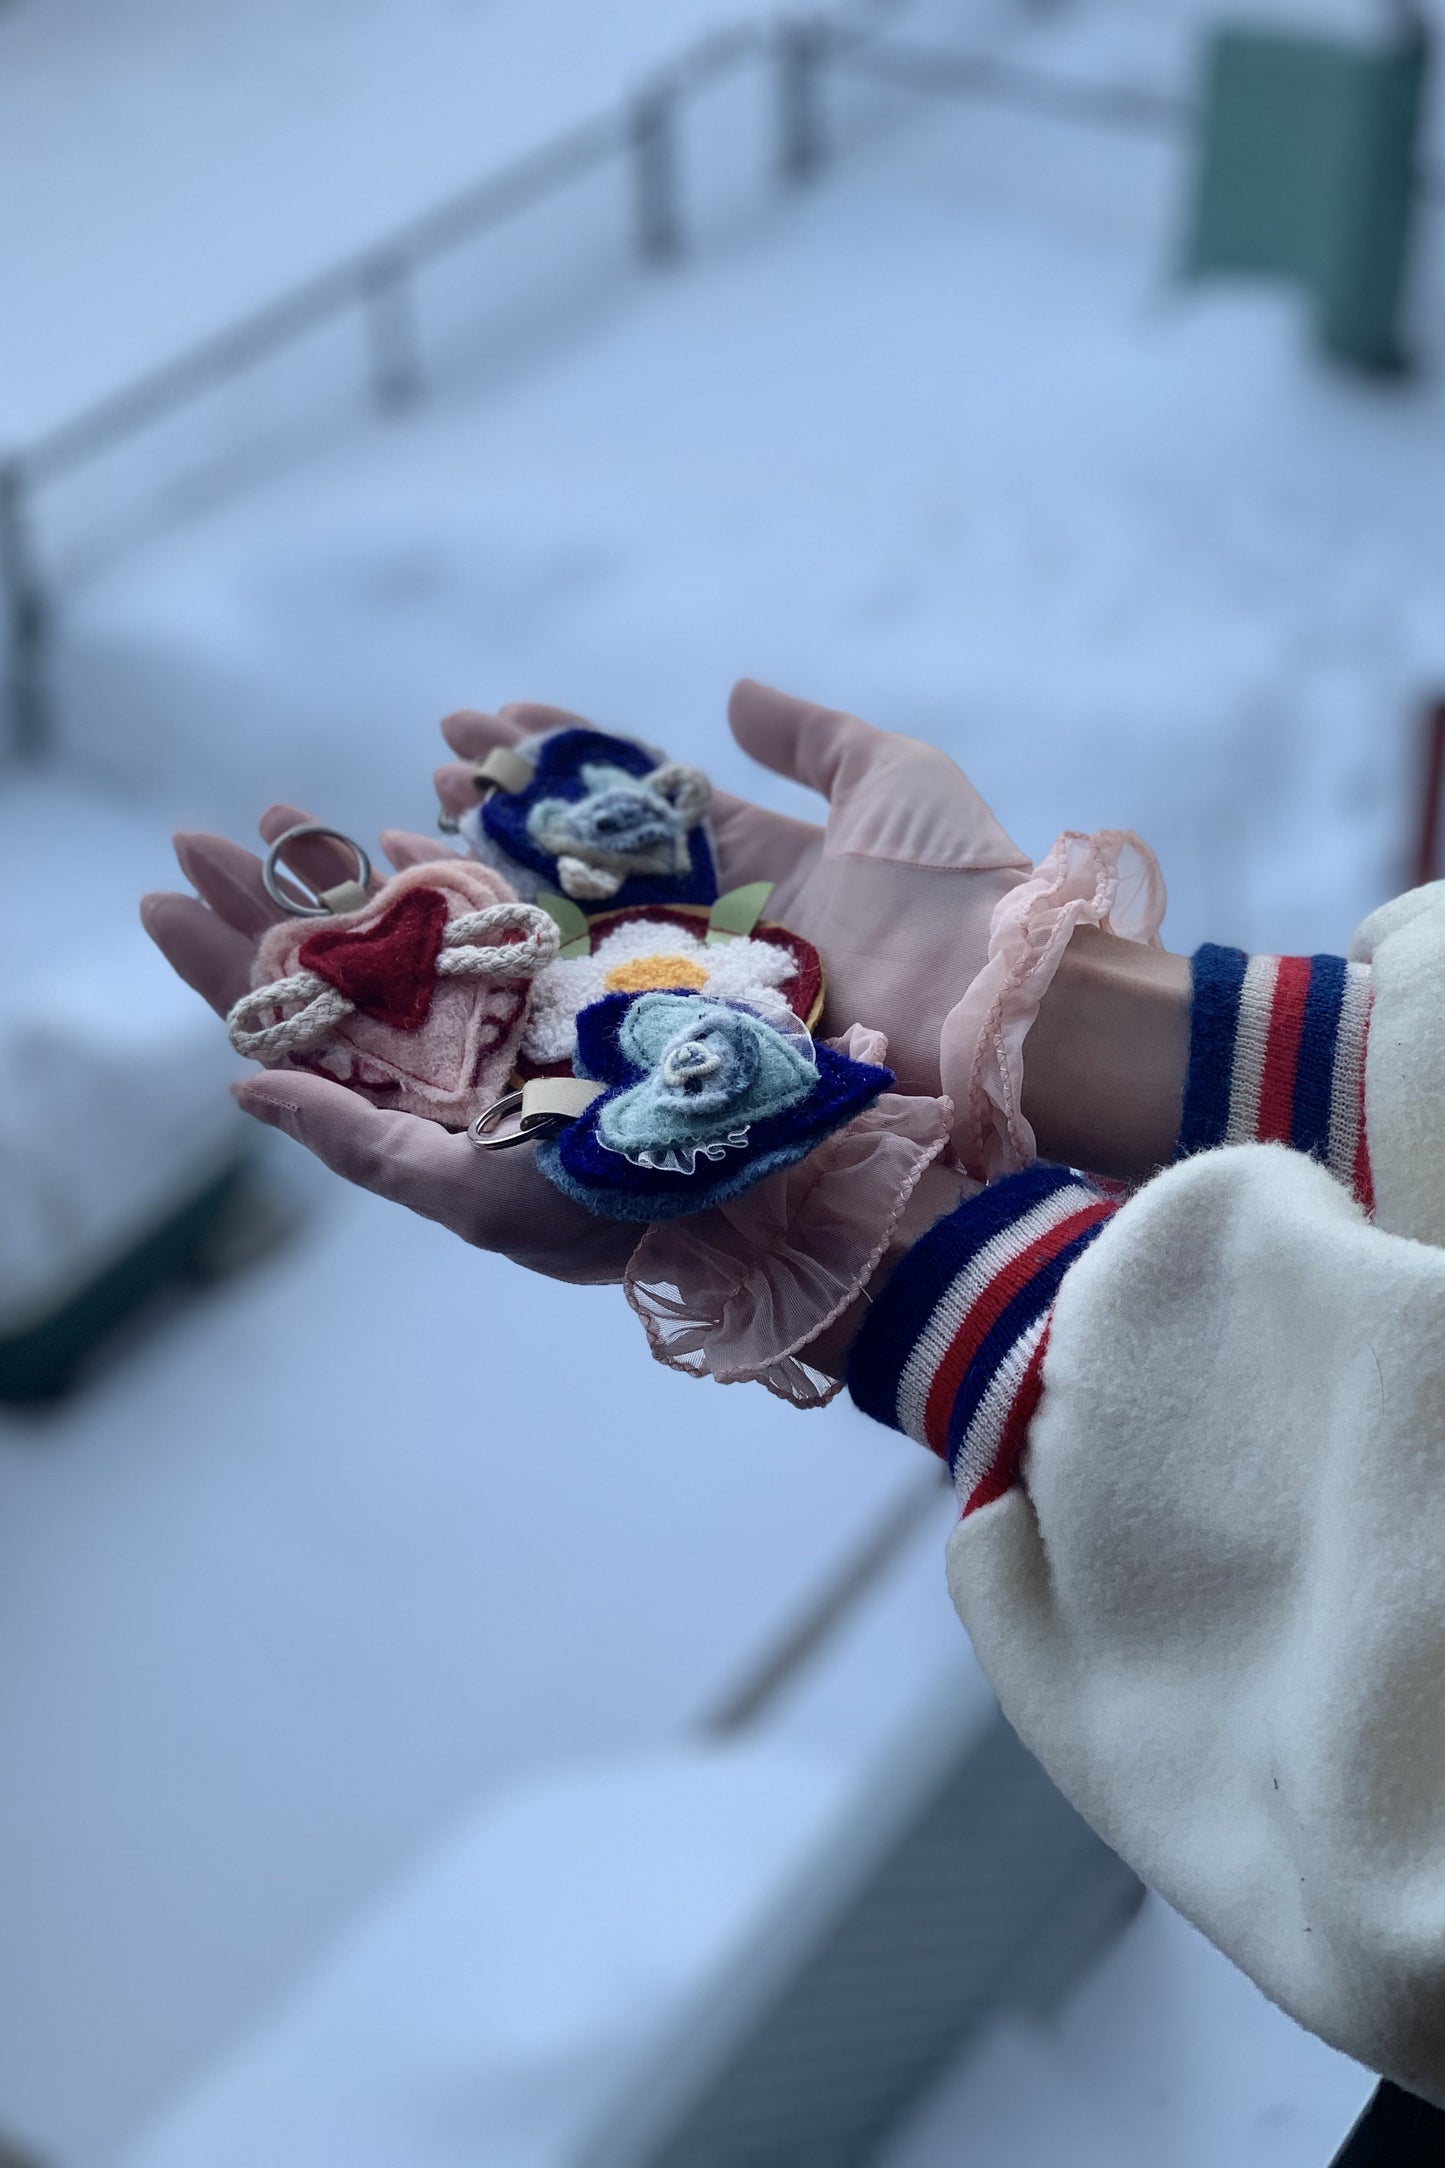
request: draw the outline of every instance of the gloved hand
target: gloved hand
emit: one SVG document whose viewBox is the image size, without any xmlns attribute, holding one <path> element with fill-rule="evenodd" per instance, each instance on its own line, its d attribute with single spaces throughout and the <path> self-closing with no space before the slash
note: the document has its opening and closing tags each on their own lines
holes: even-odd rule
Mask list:
<svg viewBox="0 0 1445 2168">
<path fill-rule="evenodd" d="M 829 991 L 821 1032 L 840 1035 L 856 1022 L 884 1032 L 901 1094 L 958 1096 L 959 1062 L 939 1058 L 966 995 L 983 981 L 998 906 L 1028 886 L 1030 867 L 953 762 L 935 749 L 744 680 L 728 711 L 737 742 L 762 763 L 829 796 L 826 829 L 715 792 L 712 813 L 724 888 L 766 878 L 776 884 L 768 913 L 816 944 L 825 958 Z M 293 1136 L 342 1176 L 438 1221 L 466 1240 L 559 1279 L 589 1283 L 620 1281 L 636 1238 L 625 1226 L 597 1220 L 569 1202 L 538 1173 L 527 1150 L 479 1155 L 466 1139 L 419 1118 L 384 1112 L 330 1080 L 300 1072 L 261 1072 L 234 1088 L 244 1110 Z M 281 914 L 263 889 L 260 859 L 220 837 L 182 836 L 177 857 L 201 898 L 162 894 L 144 899 L 143 922 L 175 968 L 223 1016 L 248 985 L 252 952 L 261 933 Z M 556 710 L 521 704 L 492 715 L 462 712 L 443 725 L 452 748 L 469 763 L 499 745 L 580 720 Z M 286 862 L 302 880 L 321 888 L 351 874 L 350 857 L 326 839 L 305 839 L 288 849 Z M 457 813 L 476 801 L 470 768 L 456 764 L 437 774 L 442 803 Z M 398 868 L 445 854 L 435 839 L 393 835 L 382 840 Z M 259 824 L 266 842 L 309 816 L 278 805 Z"/>
<path fill-rule="evenodd" d="M 964 774 L 946 755 L 925 743 L 877 730 L 857 719 L 743 680 L 731 695 L 728 720 L 738 744 L 762 765 L 818 792 L 828 801 L 827 828 L 777 814 L 715 791 L 712 810 L 723 888 L 764 879 L 776 884 L 765 913 L 816 945 L 824 961 L 828 994 L 819 1036 L 839 1035 L 856 1022 L 885 1033 L 901 1092 L 937 1094 L 942 1020 L 983 961 L 993 907 L 1031 868 L 1031 861 L 1011 842 Z M 593 725 L 562 711 L 528 704 L 505 708 L 497 715 L 461 712 L 441 726 L 460 761 L 437 770 L 436 783 L 444 809 L 457 816 L 477 801 L 470 764 L 534 732 Z"/>
<path fill-rule="evenodd" d="M 776 883 L 766 913 L 815 944 L 824 960 L 828 993 L 819 1035 L 836 1036 L 855 1024 L 884 1033 L 900 1093 L 946 1096 L 955 1103 L 954 1146 L 970 1174 L 982 1180 L 1031 1159 L 1034 1141 L 1021 1109 L 1023 1041 L 1063 950 L 1078 924 L 1104 925 L 1135 940 L 1154 940 L 1164 896 L 1150 852 L 1124 831 L 1063 838 L 1036 872 L 953 761 L 936 748 L 745 680 L 732 693 L 728 719 L 739 745 L 761 764 L 822 794 L 828 801 L 827 827 L 813 826 L 715 792 L 713 818 L 724 887 L 764 878 Z M 436 772 L 445 810 L 457 816 L 477 801 L 471 763 L 531 733 L 577 725 L 580 717 L 524 704 L 493 715 L 462 712 L 442 726 L 460 761 Z"/>
<path fill-rule="evenodd" d="M 529 1149 L 479 1154 L 463 1134 L 414 1115 L 380 1110 L 340 1084 L 304 1071 L 261 1070 L 233 1089 L 244 1111 L 297 1139 L 342 1177 L 437 1221 L 466 1241 L 555 1278 L 584 1284 L 620 1281 L 638 1232 L 595 1217 L 565 1198 L 537 1169 Z M 184 834 L 176 839 L 177 859 L 201 899 L 163 892 L 142 899 L 142 922 L 180 976 L 224 1016 L 250 984 L 251 958 L 261 934 L 284 915 L 265 892 L 260 859 L 223 837 Z M 312 837 L 287 846 L 283 862 L 315 891 L 352 876 L 355 864 L 342 845 Z M 439 840 L 392 832 L 382 838 L 388 858 L 397 869 L 449 855 Z M 311 816 L 285 805 L 270 808 L 259 824 L 266 843 Z"/>
</svg>

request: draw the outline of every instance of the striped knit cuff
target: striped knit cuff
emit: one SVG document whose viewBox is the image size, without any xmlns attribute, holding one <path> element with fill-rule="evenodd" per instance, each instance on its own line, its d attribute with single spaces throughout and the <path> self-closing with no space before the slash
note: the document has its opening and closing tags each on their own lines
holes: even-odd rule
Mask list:
<svg viewBox="0 0 1445 2168">
<path fill-rule="evenodd" d="M 1063 1277 L 1117 1208 L 1083 1178 L 1064 1170 L 1038 1165 L 989 1186 L 938 1223 L 907 1252 L 869 1311 L 850 1353 L 848 1385 L 863 1411 L 913 1437 L 947 1460 L 966 1514 L 1010 1488 L 1041 1389 L 1041 1371 L 1051 1310 Z"/>
<path fill-rule="evenodd" d="M 1253 1141 L 1279 1141 L 1320 1160 L 1371 1210 L 1373 1195 L 1364 1118 L 1364 1073 L 1372 997 L 1370 969 L 1330 956 L 1298 958 L 1249 957 L 1237 950 L 1205 945 L 1194 956 L 1190 1054 L 1176 1159 L 1221 1145 Z"/>
</svg>

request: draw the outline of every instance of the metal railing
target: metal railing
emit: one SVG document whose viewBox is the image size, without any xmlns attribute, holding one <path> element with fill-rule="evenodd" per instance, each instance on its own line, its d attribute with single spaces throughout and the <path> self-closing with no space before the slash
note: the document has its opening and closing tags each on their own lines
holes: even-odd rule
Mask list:
<svg viewBox="0 0 1445 2168">
<path fill-rule="evenodd" d="M 19 757 L 36 757 L 52 737 L 46 661 L 53 614 L 35 543 L 34 512 L 39 493 L 330 325 L 355 315 L 363 328 L 372 398 L 380 412 L 396 411 L 418 398 L 423 382 L 415 299 L 416 283 L 424 270 L 616 160 L 633 160 L 636 244 L 644 261 L 663 264 L 682 250 L 676 134 L 683 101 L 762 58 L 769 42 L 759 26 L 746 24 L 702 42 L 603 115 L 577 125 L 31 441 L 0 458 L 0 616 L 8 649 L 4 699 L 9 745 Z M 775 41 L 782 52 L 790 35 L 784 29 Z"/>
<path fill-rule="evenodd" d="M 683 108 L 703 91 L 752 67 L 776 70 L 779 173 L 790 183 L 808 179 L 823 159 L 817 76 L 822 67 L 876 34 L 880 22 L 909 0 L 852 0 L 829 15 L 768 25 L 751 20 L 713 34 L 657 70 L 608 111 L 571 128 L 25 444 L 0 455 L 0 634 L 5 660 L 0 689 L 0 744 L 20 759 L 36 759 L 49 749 L 55 736 L 48 666 L 56 614 L 37 545 L 36 508 L 42 492 L 324 329 L 354 315 L 363 329 L 371 397 L 379 412 L 397 412 L 421 396 L 423 377 L 415 288 L 427 268 L 615 162 L 632 164 L 634 244 L 643 262 L 662 267 L 685 253 L 679 134 Z"/>
<path fill-rule="evenodd" d="M 663 267 L 684 255 L 687 237 L 682 213 L 680 130 L 683 108 L 703 91 L 750 68 L 772 69 L 775 79 L 776 166 L 780 179 L 795 186 L 816 177 L 828 159 L 824 77 L 830 72 L 901 90 L 980 100 L 1080 126 L 1179 136 L 1195 110 L 1184 95 L 1055 76 L 995 53 L 940 50 L 881 36 L 882 23 L 909 0 L 854 0 L 842 9 L 767 26 L 752 21 L 713 35 L 652 75 L 612 109 L 565 132 L 0 459 L 0 633 L 6 658 L 0 697 L 0 739 L 20 758 L 37 758 L 54 738 L 48 667 L 55 612 L 36 544 L 35 513 L 40 493 L 329 325 L 355 315 L 363 329 L 371 396 L 379 412 L 396 412 L 420 397 L 423 379 L 415 287 L 427 268 L 615 161 L 632 162 L 634 244 L 643 262 Z M 1438 176 L 1426 174 L 1421 185 L 1437 194 Z"/>
<path fill-rule="evenodd" d="M 772 68 L 776 78 L 777 173 L 794 186 L 815 177 L 827 159 L 823 80 L 825 70 L 869 67 L 874 80 L 906 88 L 967 88 L 985 95 L 1018 94 L 1018 74 L 992 59 L 876 49 L 880 21 L 907 0 L 859 0 L 851 9 L 764 26 L 751 21 L 714 35 L 658 71 L 612 109 L 558 136 L 0 459 L 0 619 L 5 645 L 4 734 L 13 755 L 34 760 L 50 748 L 54 733 L 49 667 L 55 612 L 36 541 L 36 509 L 42 492 L 329 326 L 354 316 L 362 327 L 371 397 L 378 411 L 392 414 L 417 400 L 424 384 L 415 288 L 428 267 L 614 162 L 632 162 L 634 243 L 643 262 L 660 266 L 679 260 L 687 245 L 681 208 L 680 127 L 684 105 L 705 90 L 750 68 Z M 1092 97 L 1083 86 L 1062 86 L 1064 100 Z"/>
<path fill-rule="evenodd" d="M 1036 116 L 1092 127 L 1175 137 L 1192 123 L 1198 108 L 1189 96 L 1144 85 L 1101 83 L 1052 73 L 997 53 L 953 51 L 891 40 L 868 51 L 838 46 L 824 56 L 835 70 L 892 87 L 932 95 L 975 99 Z"/>
</svg>

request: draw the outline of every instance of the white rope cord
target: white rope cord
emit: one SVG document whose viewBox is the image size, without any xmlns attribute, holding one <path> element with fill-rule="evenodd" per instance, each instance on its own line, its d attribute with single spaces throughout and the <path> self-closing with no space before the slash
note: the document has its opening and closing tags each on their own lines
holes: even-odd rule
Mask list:
<svg viewBox="0 0 1445 2168">
<path fill-rule="evenodd" d="M 228 1030 L 233 1048 L 244 1057 L 270 1062 L 308 1050 L 327 1040 L 355 1009 L 355 1003 L 316 972 L 304 969 L 243 995 L 228 1013 Z M 520 903 L 506 903 L 459 915 L 447 923 L 435 968 L 439 976 L 511 979 L 532 978 L 554 960 L 562 941 L 556 922 L 538 907 Z M 485 944 L 481 937 L 519 930 L 525 937 L 519 942 Z M 297 1004 L 292 1013 L 259 1025 L 259 1016 Z"/>
<path fill-rule="evenodd" d="M 710 803 L 713 788 L 702 770 L 686 764 L 671 762 L 660 766 L 644 778 L 645 784 L 672 804 L 686 827 L 690 829 L 702 819 Z"/>
<path fill-rule="evenodd" d="M 227 1020 L 232 1046 L 244 1057 L 267 1061 L 305 1050 L 327 1039 L 355 1007 L 349 998 L 313 971 L 303 970 L 243 995 L 232 1007 Z M 260 1015 L 293 1002 L 302 1004 L 293 1013 L 258 1027 L 253 1020 Z"/>
<path fill-rule="evenodd" d="M 436 968 L 439 975 L 508 978 L 532 978 L 554 960 L 562 943 L 557 922 L 537 906 L 512 901 L 461 915 L 447 923 Z M 488 942 L 486 937 L 517 931 L 525 937 L 519 942 Z"/>
</svg>

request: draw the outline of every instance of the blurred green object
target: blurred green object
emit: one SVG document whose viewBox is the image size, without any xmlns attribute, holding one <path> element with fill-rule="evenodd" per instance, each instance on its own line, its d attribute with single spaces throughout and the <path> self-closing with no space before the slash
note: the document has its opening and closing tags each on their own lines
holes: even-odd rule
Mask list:
<svg viewBox="0 0 1445 2168">
<path fill-rule="evenodd" d="M 0 1404 L 23 1405 L 57 1399 L 75 1384 L 102 1343 L 122 1325 L 168 1290 L 183 1285 L 204 1285 L 223 1277 L 270 1242 L 275 1218 L 257 1185 L 249 1156 L 233 1162 L 126 1251 L 54 1307 L 19 1330 L 0 1334 Z M 4 2146 L 0 2143 L 0 2168 L 8 2168 Z"/>
<path fill-rule="evenodd" d="M 1401 327 L 1416 191 L 1416 151 L 1428 54 L 1424 26 L 1407 16 L 1393 42 L 1376 47 L 1281 30 L 1237 26 L 1216 32 L 1209 50 L 1197 182 L 1185 262 L 1186 275 L 1267 274 L 1293 278 L 1312 295 L 1322 344 L 1337 357 L 1367 372 L 1397 373 L 1409 365 Z"/>
</svg>

